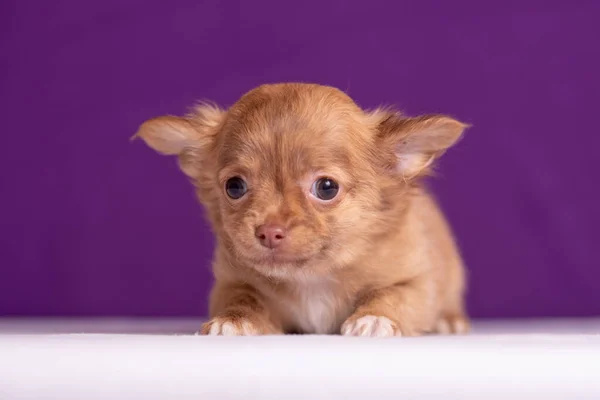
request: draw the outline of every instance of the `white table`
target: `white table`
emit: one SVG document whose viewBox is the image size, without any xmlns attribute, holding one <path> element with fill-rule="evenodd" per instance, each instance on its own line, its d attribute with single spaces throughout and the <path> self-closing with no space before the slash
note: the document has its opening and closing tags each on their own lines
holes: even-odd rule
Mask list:
<svg viewBox="0 0 600 400">
<path fill-rule="evenodd" d="M 194 320 L 0 320 L 0 400 L 58 399 L 62 400 L 177 399 L 365 399 L 570 399 L 600 399 L 600 320 L 477 321 L 474 334 L 464 337 L 382 338 L 378 339 L 329 336 L 203 337 L 190 335 L 200 324 Z"/>
</svg>

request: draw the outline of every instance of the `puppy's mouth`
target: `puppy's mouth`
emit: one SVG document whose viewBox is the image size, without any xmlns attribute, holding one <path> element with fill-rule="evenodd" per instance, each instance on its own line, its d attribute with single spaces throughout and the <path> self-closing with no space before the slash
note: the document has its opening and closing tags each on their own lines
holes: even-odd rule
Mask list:
<svg viewBox="0 0 600 400">
<path fill-rule="evenodd" d="M 259 251 L 247 252 L 246 257 L 253 263 L 263 265 L 263 266 L 276 268 L 283 265 L 298 267 L 301 267 L 309 263 L 317 258 L 321 252 L 325 250 L 325 245 L 321 248 L 317 249 L 311 249 L 311 251 L 297 252 L 287 249 L 260 249 Z"/>
<path fill-rule="evenodd" d="M 262 254 L 257 257 L 251 257 L 253 262 L 274 267 L 284 264 L 288 265 L 301 266 L 306 264 L 315 256 L 311 255 L 297 254 L 292 254 L 285 252 L 277 250 L 268 250 L 261 252 Z"/>
<path fill-rule="evenodd" d="M 236 237 L 232 235 L 232 239 L 230 243 L 233 251 L 240 260 L 244 260 L 248 264 L 258 266 L 262 268 L 302 267 L 320 259 L 322 254 L 327 251 L 328 245 L 324 240 L 319 243 L 298 243 L 290 242 L 269 248 L 268 246 L 264 246 L 254 240 L 250 240 L 246 237 Z"/>
</svg>

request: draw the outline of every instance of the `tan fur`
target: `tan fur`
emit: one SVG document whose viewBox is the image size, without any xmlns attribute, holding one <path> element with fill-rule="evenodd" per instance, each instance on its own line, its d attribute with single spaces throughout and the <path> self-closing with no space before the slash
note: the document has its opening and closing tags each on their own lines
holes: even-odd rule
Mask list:
<svg viewBox="0 0 600 400">
<path fill-rule="evenodd" d="M 455 333 L 468 330 L 468 321 L 463 304 L 465 282 L 462 262 L 449 227 L 434 200 L 423 187 L 422 178 L 430 173 L 435 160 L 458 140 L 467 126 L 449 117 L 438 115 L 410 118 L 392 110 L 363 111 L 342 91 L 326 86 L 290 83 L 260 86 L 246 94 L 228 110 L 200 104 L 186 117 L 161 117 L 145 122 L 136 135 L 160 153 L 178 155 L 182 169 L 191 179 L 206 210 L 217 240 L 213 269 L 216 280 L 210 299 L 210 321 L 200 329 L 203 334 L 233 335 L 286 333 L 305 333 L 365 335 L 418 335 L 430 332 Z M 288 236 L 283 246 L 274 250 L 261 247 L 254 233 L 258 225 L 273 222 L 287 228 Z M 334 179 L 340 184 L 340 194 L 328 204 L 320 201 L 310 194 L 312 182 L 324 176 Z M 232 200 L 224 193 L 225 181 L 238 175 L 248 182 L 249 192 L 240 200 Z"/>
</svg>

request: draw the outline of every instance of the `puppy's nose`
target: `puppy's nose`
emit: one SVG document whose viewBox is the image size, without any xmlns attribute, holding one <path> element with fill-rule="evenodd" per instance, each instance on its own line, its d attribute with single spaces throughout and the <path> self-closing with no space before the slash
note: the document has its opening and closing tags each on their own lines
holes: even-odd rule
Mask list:
<svg viewBox="0 0 600 400">
<path fill-rule="evenodd" d="M 276 248 L 282 244 L 286 236 L 285 228 L 280 225 L 274 224 L 265 224 L 257 227 L 255 234 L 262 246 L 272 249 Z"/>
</svg>

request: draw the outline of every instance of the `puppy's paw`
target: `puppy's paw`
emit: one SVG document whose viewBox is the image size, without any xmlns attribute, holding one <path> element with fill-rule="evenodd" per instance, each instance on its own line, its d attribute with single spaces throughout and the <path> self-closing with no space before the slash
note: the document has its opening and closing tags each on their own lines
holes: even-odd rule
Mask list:
<svg viewBox="0 0 600 400">
<path fill-rule="evenodd" d="M 264 334 L 267 332 L 256 324 L 245 318 L 238 318 L 234 319 L 229 317 L 216 317 L 203 325 L 198 333 L 202 335 L 223 336 L 250 336 Z"/>
<path fill-rule="evenodd" d="M 434 332 L 438 334 L 446 335 L 453 334 L 467 334 L 470 330 L 470 322 L 467 316 L 461 315 L 444 315 L 437 320 Z"/>
<path fill-rule="evenodd" d="M 395 323 L 387 317 L 371 315 L 363 315 L 365 316 L 355 317 L 351 316 L 349 319 L 345 321 L 341 328 L 341 334 L 345 336 L 360 336 L 379 337 L 402 336 L 402 333 Z"/>
</svg>

